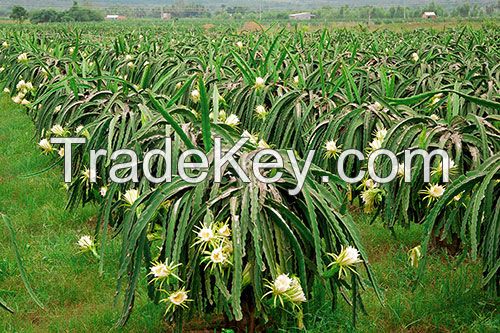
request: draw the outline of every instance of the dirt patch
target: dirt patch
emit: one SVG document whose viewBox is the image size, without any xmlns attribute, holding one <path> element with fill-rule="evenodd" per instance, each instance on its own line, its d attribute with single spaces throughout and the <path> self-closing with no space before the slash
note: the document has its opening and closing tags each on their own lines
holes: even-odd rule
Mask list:
<svg viewBox="0 0 500 333">
<path fill-rule="evenodd" d="M 254 21 L 248 21 L 244 23 L 242 29 L 241 27 L 241 31 L 252 32 L 259 31 L 263 31 L 264 29 L 264 27 L 256 22 Z"/>
</svg>

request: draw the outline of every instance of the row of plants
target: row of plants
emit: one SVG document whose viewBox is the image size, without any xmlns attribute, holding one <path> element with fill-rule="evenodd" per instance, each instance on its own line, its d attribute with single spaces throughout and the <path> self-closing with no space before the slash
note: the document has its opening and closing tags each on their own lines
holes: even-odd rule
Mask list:
<svg viewBox="0 0 500 333">
<path fill-rule="evenodd" d="M 454 245 L 454 252 L 482 259 L 485 272 L 484 285 L 498 294 L 499 160 L 498 54 L 495 50 L 498 28 L 450 30 L 440 34 L 430 31 L 409 33 L 326 30 L 307 33 L 274 28 L 258 33 L 241 33 L 230 27 L 211 30 L 177 24 L 167 29 L 149 24 L 132 32 L 119 25 L 94 35 L 97 27 L 91 25 L 72 30 L 62 27 L 0 30 L 0 80 L 15 103 L 25 105 L 28 115 L 34 120 L 41 150 L 55 160 L 51 167 L 61 163 L 64 150 L 49 143 L 49 136 L 84 136 L 88 143 L 73 150 L 73 182 L 67 185 L 69 209 L 80 204 L 98 204 L 99 216 L 95 237 L 82 238 L 80 246 L 99 258 L 101 273 L 106 255 L 109 227 L 122 242 L 117 291 L 125 298 L 120 323 L 125 324 L 132 309 L 137 286 L 146 268 L 149 295 L 155 302 L 166 301 L 167 319 L 174 320 L 179 331 L 185 318 L 213 313 L 254 329 L 287 323 L 272 320 L 276 306 L 297 319 L 297 327 L 303 327 L 304 312 L 328 299 L 335 310 L 338 297 L 344 297 L 353 307 L 353 320 L 363 307 L 360 291 L 368 284 L 380 295 L 349 210 L 362 206 L 365 213 L 380 216 L 387 226 L 425 223 L 428 233 L 421 246 L 411 251 L 412 262 L 424 273 L 428 245 Z M 313 171 L 307 177 L 303 190 L 295 197 L 287 192 L 297 184 L 290 165 L 286 165 L 281 182 L 266 185 L 253 178 L 248 184 L 236 179 L 230 165 L 224 172 L 224 181 L 218 185 L 211 176 L 199 184 L 190 184 L 175 176 L 170 183 L 152 184 L 144 180 L 112 185 L 108 178 L 111 165 L 104 160 L 98 161 L 98 182 L 89 182 L 89 150 L 105 148 L 110 152 L 125 148 L 137 151 L 141 160 L 145 151 L 163 148 L 163 138 L 172 137 L 175 157 L 188 148 L 197 148 L 211 155 L 215 136 L 224 138 L 228 146 L 244 135 L 250 139 L 238 158 L 242 169 L 251 170 L 253 157 L 261 148 L 294 149 L 300 158 L 306 158 L 308 150 L 316 149 Z M 411 181 L 405 182 L 401 164 L 399 181 L 381 185 L 368 178 L 350 186 L 335 177 L 339 153 L 352 147 L 368 154 L 383 148 L 395 151 L 442 148 L 453 158 L 451 184 L 441 181 L 443 167 L 440 159 L 433 159 L 431 184 L 425 184 L 422 174 L 424 159 L 415 159 Z M 351 177 L 366 169 L 366 162 L 348 158 L 345 171 Z M 157 159 L 151 174 L 161 177 L 167 168 Z M 377 161 L 377 172 L 387 175 L 390 171 L 387 161 Z M 328 185 L 319 182 L 324 175 L 331 176 Z"/>
</svg>

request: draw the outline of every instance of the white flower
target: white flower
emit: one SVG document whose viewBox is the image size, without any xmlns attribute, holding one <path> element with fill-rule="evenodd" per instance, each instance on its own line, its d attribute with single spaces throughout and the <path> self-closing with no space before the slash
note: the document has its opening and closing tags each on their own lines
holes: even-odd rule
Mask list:
<svg viewBox="0 0 500 333">
<path fill-rule="evenodd" d="M 177 82 L 175 87 L 177 90 L 182 88 L 182 82 Z"/>
<path fill-rule="evenodd" d="M 5 40 L 2 44 L 2 45 L 4 48 L 8 48 L 9 46 L 8 42 L 6 41 Z"/>
<path fill-rule="evenodd" d="M 325 155 L 328 158 L 332 158 L 336 157 L 342 152 L 340 144 L 338 147 L 336 140 L 329 140 L 325 145 L 326 152 Z"/>
<path fill-rule="evenodd" d="M 355 247 L 349 246 L 346 247 L 342 246 L 339 255 L 333 254 L 327 254 L 332 257 L 333 257 L 334 261 L 329 265 L 338 268 L 339 272 L 339 278 L 346 274 L 348 269 L 355 273 L 354 266 L 357 264 L 362 262 L 359 252 Z"/>
<path fill-rule="evenodd" d="M 224 224 L 218 229 L 217 233 L 222 236 L 225 237 L 230 237 L 231 235 L 231 231 L 228 225 L 226 224 Z"/>
<path fill-rule="evenodd" d="M 5 87 L 3 90 L 4 93 L 10 93 L 11 92 L 9 88 Z"/>
<path fill-rule="evenodd" d="M 420 260 L 422 256 L 421 253 L 421 245 L 419 245 L 409 250 L 408 253 L 409 260 L 412 267 L 418 267 L 419 263 Z"/>
<path fill-rule="evenodd" d="M 370 105 L 370 107 L 372 110 L 379 111 L 383 109 L 383 107 L 377 100 L 376 102 Z"/>
<path fill-rule="evenodd" d="M 191 91 L 191 98 L 193 102 L 198 103 L 200 100 L 200 93 L 197 89 L 193 89 L 195 90 Z"/>
<path fill-rule="evenodd" d="M 21 104 L 22 101 L 24 96 L 21 95 L 23 94 L 19 94 L 17 95 L 13 97 L 12 96 L 12 101 L 17 104 Z"/>
<path fill-rule="evenodd" d="M 58 155 L 61 157 L 64 157 L 65 153 L 65 152 L 64 148 L 60 148 L 58 151 Z"/>
<path fill-rule="evenodd" d="M 417 53 L 415 52 L 413 53 L 412 53 L 411 57 L 413 62 L 417 62 L 419 61 L 419 57 Z"/>
<path fill-rule="evenodd" d="M 453 175 L 457 173 L 457 166 L 453 160 L 451 159 L 449 159 L 448 169 L 448 173 L 451 175 Z M 443 172 L 443 163 L 444 162 L 440 161 L 437 167 L 432 169 L 431 175 L 441 175 Z"/>
<path fill-rule="evenodd" d="M 162 263 L 160 263 L 156 265 L 151 267 L 151 272 L 155 278 L 165 278 L 169 276 L 170 275 L 170 271 L 168 267 L 164 264 Z"/>
<path fill-rule="evenodd" d="M 22 105 L 26 105 L 24 106 L 31 104 L 31 102 L 29 100 L 25 99 L 23 99 L 20 104 Z"/>
<path fill-rule="evenodd" d="M 276 294 L 282 294 L 288 291 L 290 288 L 292 284 L 292 279 L 287 275 L 289 274 L 281 274 L 274 280 L 273 285 L 273 289 Z"/>
<path fill-rule="evenodd" d="M 102 186 L 99 191 L 101 196 L 104 197 L 106 196 L 108 188 L 107 186 Z"/>
<path fill-rule="evenodd" d="M 128 62 L 127 65 L 128 68 L 134 68 L 135 66 L 136 65 L 132 62 Z"/>
<path fill-rule="evenodd" d="M 60 125 L 58 124 L 52 127 L 50 131 L 54 134 L 58 136 L 64 136 L 66 134 L 66 130 Z"/>
<path fill-rule="evenodd" d="M 369 143 L 369 150 L 372 152 L 381 149 L 383 141 L 383 140 L 378 139 L 374 139 L 373 141 Z"/>
<path fill-rule="evenodd" d="M 225 124 L 231 126 L 231 127 L 235 127 L 239 125 L 240 122 L 238 117 L 234 114 L 232 114 L 228 116 L 225 121 Z"/>
<path fill-rule="evenodd" d="M 436 122 L 440 120 L 440 117 L 438 115 L 434 114 L 433 114 L 429 117 L 433 120 L 436 121 Z"/>
<path fill-rule="evenodd" d="M 256 113 L 258 118 L 263 119 L 265 119 L 268 114 L 267 110 L 266 110 L 265 106 L 261 105 L 258 105 L 255 110 Z"/>
<path fill-rule="evenodd" d="M 304 293 L 300 283 L 300 281 L 297 277 L 293 277 L 291 285 L 289 291 L 288 290 L 287 295 L 290 301 L 295 304 L 298 305 L 301 303 L 306 302 L 307 300 Z"/>
<path fill-rule="evenodd" d="M 135 189 L 128 189 L 123 196 L 123 200 L 129 205 L 132 206 L 134 203 L 139 197 L 139 191 Z"/>
<path fill-rule="evenodd" d="M 211 225 L 209 226 L 204 226 L 201 228 L 200 229 L 197 234 L 198 237 L 201 242 L 208 242 L 212 241 L 215 237 L 214 233 L 212 229 Z"/>
<path fill-rule="evenodd" d="M 264 79 L 261 77 L 257 77 L 256 80 L 255 84 L 255 88 L 260 89 L 265 87 L 265 79 Z"/>
<path fill-rule="evenodd" d="M 52 152 L 53 150 L 53 148 L 50 142 L 46 139 L 42 139 L 38 144 L 39 147 L 47 154 Z"/>
<path fill-rule="evenodd" d="M 188 296 L 187 292 L 183 290 L 179 290 L 170 294 L 170 295 L 168 298 L 170 302 L 176 306 L 185 306 L 184 302 L 188 301 Z"/>
<path fill-rule="evenodd" d="M 400 163 L 398 166 L 397 176 L 403 178 L 404 178 L 405 174 L 405 168 L 403 163 Z"/>
<path fill-rule="evenodd" d="M 25 90 L 30 91 L 34 90 L 34 88 L 31 82 L 26 82 L 24 88 Z"/>
<path fill-rule="evenodd" d="M 57 113 L 61 111 L 62 107 L 63 106 L 59 105 L 55 107 L 54 112 L 55 113 Z"/>
<path fill-rule="evenodd" d="M 23 80 L 21 80 L 17 83 L 16 88 L 18 90 L 24 90 L 25 88 L 26 82 Z"/>
<path fill-rule="evenodd" d="M 424 199 L 428 199 L 429 206 L 431 202 L 438 199 L 444 194 L 445 190 L 445 186 L 437 184 L 431 184 L 424 190 L 422 190 L 418 193 L 425 194 Z"/>
<path fill-rule="evenodd" d="M 438 198 L 442 196 L 445 190 L 445 187 L 441 185 L 431 185 L 429 188 L 429 195 L 430 195 L 435 198 Z"/>
<path fill-rule="evenodd" d="M 434 95 L 431 100 L 430 104 L 433 105 L 437 104 L 441 99 L 443 97 L 443 93 L 439 93 L 439 94 Z"/>
<path fill-rule="evenodd" d="M 75 133 L 78 134 L 84 129 L 84 126 L 82 125 L 80 125 L 76 128 Z"/>
<path fill-rule="evenodd" d="M 127 54 L 125 57 L 125 61 L 127 61 L 127 62 L 132 60 L 133 59 L 132 55 Z"/>
<path fill-rule="evenodd" d="M 70 47 L 69 49 L 69 53 L 71 54 L 74 53 L 75 49 L 74 47 Z"/>
<path fill-rule="evenodd" d="M 19 55 L 17 59 L 19 63 L 20 62 L 24 62 L 28 61 L 28 55 L 27 53 L 23 53 Z"/>
<path fill-rule="evenodd" d="M 274 300 L 274 306 L 276 306 L 278 299 L 282 307 L 284 305 L 284 301 L 286 300 L 290 302 L 295 306 L 300 306 L 301 303 L 306 301 L 306 298 L 300 283 L 300 280 L 296 277 L 291 278 L 286 274 L 280 274 L 272 283 L 267 280 L 266 287 L 270 289 L 263 297 L 268 295 L 272 295 Z"/>
<path fill-rule="evenodd" d="M 359 258 L 359 251 L 355 248 L 351 246 L 347 246 L 346 248 L 342 248 L 341 253 L 337 256 L 337 260 L 336 258 L 338 264 L 344 266 L 351 266 L 357 263 L 362 262 Z"/>
<path fill-rule="evenodd" d="M 383 127 L 379 128 L 378 128 L 375 133 L 375 138 L 381 141 L 382 143 L 386 136 L 388 131 Z"/>
<path fill-rule="evenodd" d="M 299 77 L 298 76 L 294 76 L 293 80 L 294 84 L 298 84 L 299 82 Z"/>
<path fill-rule="evenodd" d="M 382 201 L 384 193 L 383 190 L 380 189 L 375 186 L 371 187 L 367 187 L 361 194 L 361 198 L 364 205 L 364 211 L 365 213 L 369 213 L 373 212 L 376 206 Z"/>
<path fill-rule="evenodd" d="M 377 187 L 377 185 L 374 181 L 374 180 L 370 178 L 366 178 L 362 180 L 362 187 L 366 189 Z"/>
<path fill-rule="evenodd" d="M 240 49 L 244 48 L 243 47 L 243 43 L 241 41 L 237 41 L 239 42 L 236 42 L 236 46 Z"/>
<path fill-rule="evenodd" d="M 85 235 L 86 236 L 82 236 L 78 241 L 78 245 L 81 249 L 83 251 L 91 251 L 94 247 L 95 245 L 93 240 L 91 236 Z"/>
<path fill-rule="evenodd" d="M 210 258 L 211 262 L 215 264 L 221 264 L 225 262 L 227 258 L 226 254 L 223 248 L 224 247 L 218 247 L 211 251 Z"/>
</svg>

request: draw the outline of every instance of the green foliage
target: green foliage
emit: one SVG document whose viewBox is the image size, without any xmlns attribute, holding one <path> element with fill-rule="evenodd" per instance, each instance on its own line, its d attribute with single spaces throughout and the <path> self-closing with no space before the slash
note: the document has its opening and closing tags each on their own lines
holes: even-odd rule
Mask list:
<svg viewBox="0 0 500 333">
<path fill-rule="evenodd" d="M 39 23 L 62 22 L 83 22 L 102 21 L 104 18 L 102 14 L 97 11 L 90 9 L 80 7 L 75 3 L 71 8 L 65 11 L 60 12 L 50 9 L 44 9 L 33 12 L 30 17 L 30 21 L 33 23 Z"/>
<path fill-rule="evenodd" d="M 19 22 L 20 23 L 21 23 L 29 17 L 27 10 L 23 7 L 19 6 L 14 6 L 10 15 L 10 18 Z"/>
</svg>

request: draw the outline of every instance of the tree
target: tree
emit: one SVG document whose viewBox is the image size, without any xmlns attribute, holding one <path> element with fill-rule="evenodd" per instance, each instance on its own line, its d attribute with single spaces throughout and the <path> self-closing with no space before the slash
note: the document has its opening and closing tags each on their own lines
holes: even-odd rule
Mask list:
<svg viewBox="0 0 500 333">
<path fill-rule="evenodd" d="M 14 6 L 10 15 L 10 18 L 19 22 L 20 23 L 21 23 L 29 17 L 27 10 L 23 7 L 19 6 Z"/>
</svg>

